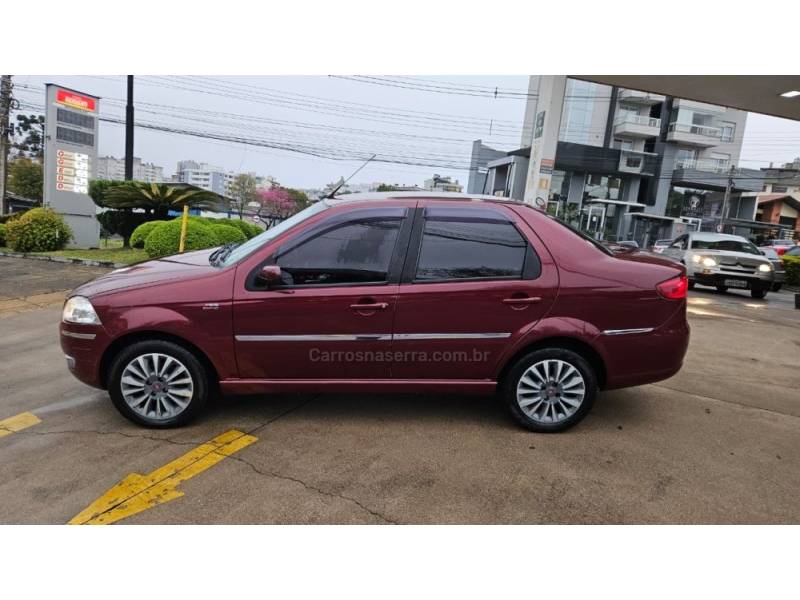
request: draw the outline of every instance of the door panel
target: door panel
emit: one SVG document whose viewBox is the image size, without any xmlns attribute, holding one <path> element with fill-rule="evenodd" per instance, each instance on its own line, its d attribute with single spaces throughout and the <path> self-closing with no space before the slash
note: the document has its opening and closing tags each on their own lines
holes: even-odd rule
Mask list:
<svg viewBox="0 0 800 600">
<path fill-rule="evenodd" d="M 388 202 L 377 208 L 331 210 L 333 214 L 291 237 L 258 263 L 252 263 L 236 279 L 234 298 L 234 331 L 239 377 L 261 379 L 315 379 L 386 378 L 390 376 L 392 324 L 396 308 L 398 285 L 412 225 L 413 206 L 404 205 L 394 206 Z M 281 266 L 282 280 L 270 288 L 258 283 L 255 275 L 264 263 Z"/>
<path fill-rule="evenodd" d="M 449 214 L 435 205 L 425 208 L 425 219 L 419 218 L 412 235 L 404 276 L 399 289 L 394 327 L 392 376 L 399 378 L 483 379 L 491 377 L 498 359 L 515 337 L 528 330 L 548 312 L 557 293 L 558 275 L 551 257 L 538 239 L 517 214 L 503 207 L 479 208 L 484 214 L 467 215 L 464 211 Z"/>
<path fill-rule="evenodd" d="M 384 378 L 390 375 L 389 354 L 392 323 L 396 305 L 397 285 L 386 285 L 273 291 L 262 292 L 257 298 L 241 298 L 236 301 L 235 325 L 236 349 L 240 378 Z M 384 305 L 363 310 L 357 306 L 364 303 Z"/>
</svg>

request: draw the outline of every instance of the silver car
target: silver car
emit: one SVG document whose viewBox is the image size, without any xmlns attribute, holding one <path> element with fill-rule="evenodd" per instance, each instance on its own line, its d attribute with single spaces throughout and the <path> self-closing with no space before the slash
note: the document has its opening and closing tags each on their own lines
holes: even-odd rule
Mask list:
<svg viewBox="0 0 800 600">
<path fill-rule="evenodd" d="M 754 244 L 740 236 L 712 233 L 694 232 L 677 237 L 661 254 L 679 261 L 686 266 L 690 290 L 696 284 L 711 286 L 723 292 L 730 288 L 749 289 L 753 298 L 764 298 L 772 286 L 774 275 L 773 266 Z"/>
</svg>

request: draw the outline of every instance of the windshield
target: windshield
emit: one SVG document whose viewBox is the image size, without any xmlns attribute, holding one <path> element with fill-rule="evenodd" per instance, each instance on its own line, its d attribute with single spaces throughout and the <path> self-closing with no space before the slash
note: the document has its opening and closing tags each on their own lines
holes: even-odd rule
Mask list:
<svg viewBox="0 0 800 600">
<path fill-rule="evenodd" d="M 692 249 L 698 249 L 737 252 L 759 255 L 761 254 L 758 248 L 753 244 L 745 240 L 729 239 L 698 239 L 696 238 L 692 240 Z"/>
<path fill-rule="evenodd" d="M 774 249 L 770 248 L 763 248 L 763 253 L 768 259 L 775 260 L 779 258 L 777 253 Z"/>
<path fill-rule="evenodd" d="M 253 252 L 281 234 L 316 214 L 325 210 L 330 207 L 325 201 L 319 201 L 283 221 L 260 234 L 241 244 L 232 249 L 223 259 L 219 261 L 218 266 L 227 266 L 235 263 Z"/>
</svg>

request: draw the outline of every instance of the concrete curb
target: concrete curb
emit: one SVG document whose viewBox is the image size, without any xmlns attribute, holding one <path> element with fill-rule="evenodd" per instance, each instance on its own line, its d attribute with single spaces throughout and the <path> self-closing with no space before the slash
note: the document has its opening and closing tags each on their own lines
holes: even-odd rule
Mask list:
<svg viewBox="0 0 800 600">
<path fill-rule="evenodd" d="M 55 256 L 46 256 L 34 254 L 11 252 L 6 252 L 0 251 L 0 256 L 31 259 L 70 264 L 77 264 L 86 266 L 90 266 L 112 268 L 119 268 L 129 266 L 127 263 L 117 263 L 109 261 L 99 261 L 84 259 Z"/>
</svg>

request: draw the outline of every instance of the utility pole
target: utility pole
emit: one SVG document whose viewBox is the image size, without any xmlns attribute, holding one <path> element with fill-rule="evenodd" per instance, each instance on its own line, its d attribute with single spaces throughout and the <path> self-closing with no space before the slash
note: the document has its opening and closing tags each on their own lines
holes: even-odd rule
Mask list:
<svg viewBox="0 0 800 600">
<path fill-rule="evenodd" d="M 724 194 L 718 230 L 719 233 L 724 233 L 724 228 L 725 220 L 727 216 L 728 206 L 730 196 L 734 183 L 733 176 L 735 172 L 735 165 L 730 165 L 729 174 L 726 187 Z"/>
<path fill-rule="evenodd" d="M 134 138 L 134 118 L 133 95 L 134 79 L 133 75 L 127 75 L 127 95 L 126 114 L 125 137 L 125 180 L 133 180 Z"/>
<path fill-rule="evenodd" d="M 2 75 L 0 82 L 0 214 L 6 214 L 8 210 L 6 199 L 7 163 L 9 148 L 9 118 L 12 99 L 12 90 L 11 75 Z"/>
</svg>

